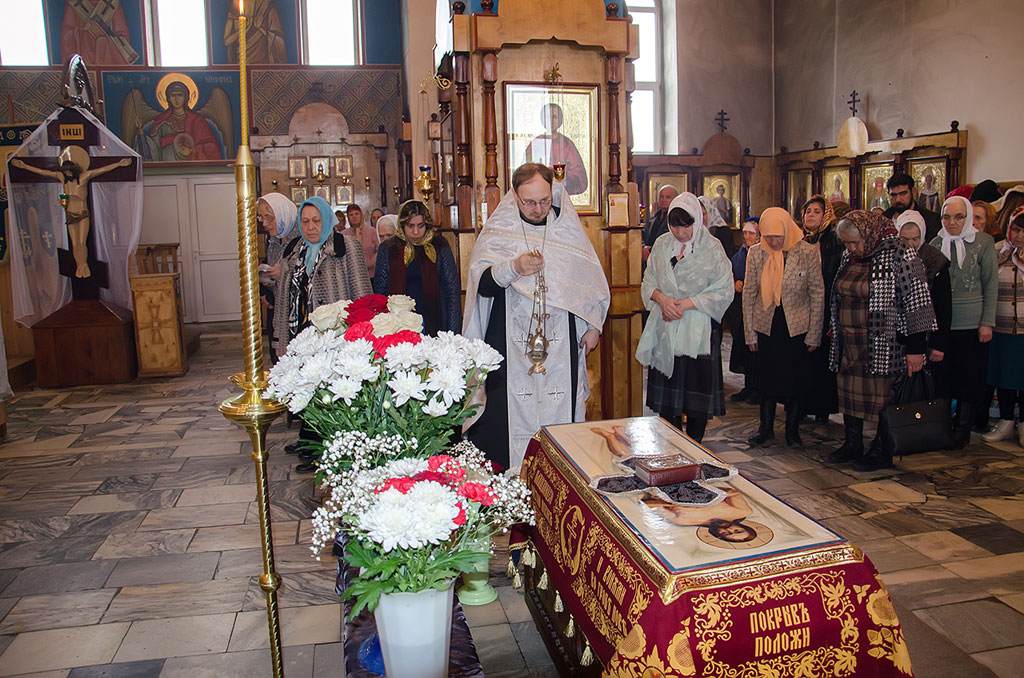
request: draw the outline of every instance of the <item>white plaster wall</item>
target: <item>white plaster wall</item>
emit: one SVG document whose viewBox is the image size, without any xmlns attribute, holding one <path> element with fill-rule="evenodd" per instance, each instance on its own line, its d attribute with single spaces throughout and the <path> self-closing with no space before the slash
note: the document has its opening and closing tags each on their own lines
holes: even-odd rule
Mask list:
<svg viewBox="0 0 1024 678">
<path fill-rule="evenodd" d="M 731 119 L 727 130 L 754 154 L 770 154 L 772 133 L 771 0 L 675 0 L 676 22 L 676 64 L 666 63 L 666 78 L 670 78 L 674 68 L 678 83 L 676 92 L 678 109 L 678 149 L 666 147 L 666 153 L 689 153 L 693 147 L 702 148 L 707 138 L 718 131 L 714 118 L 719 109 L 725 109 Z"/>
<path fill-rule="evenodd" d="M 1024 92 L 1017 85 L 1024 52 L 1020 29 L 1024 22 L 1024 3 L 1019 0 L 775 0 L 776 150 L 784 144 L 791 150 L 810 148 L 814 140 L 833 146 L 838 128 L 849 114 L 845 103 L 851 90 L 856 89 L 865 98 L 858 115 L 866 121 L 871 138 L 893 137 L 901 126 L 908 136 L 946 131 L 954 118 L 969 132 L 967 182 L 974 183 L 989 177 L 1002 181 L 1024 179 L 1024 138 L 1017 123 L 1024 100 Z"/>
</svg>

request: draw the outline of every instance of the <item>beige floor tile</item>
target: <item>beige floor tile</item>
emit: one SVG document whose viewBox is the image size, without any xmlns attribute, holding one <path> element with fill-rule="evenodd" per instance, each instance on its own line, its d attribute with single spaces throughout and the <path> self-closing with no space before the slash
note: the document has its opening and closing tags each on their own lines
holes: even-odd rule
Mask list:
<svg viewBox="0 0 1024 678">
<path fill-rule="evenodd" d="M 1003 596 L 999 596 L 999 600 L 1013 608 L 1019 612 L 1024 613 L 1024 593 L 1019 593 Z"/>
<path fill-rule="evenodd" d="M 1024 672 L 1024 645 L 971 654 L 972 658 L 991 669 L 994 674 L 1000 678 L 1019 678 Z"/>
<path fill-rule="evenodd" d="M 201 506 L 159 509 L 152 510 L 143 521 L 138 531 L 178 529 L 192 527 L 201 527 L 225 525 L 240 525 L 244 522 L 248 506 L 245 502 L 212 506 Z"/>
<path fill-rule="evenodd" d="M 139 510 L 166 508 L 173 506 L 179 495 L 180 490 L 155 491 L 84 496 L 68 511 L 68 515 L 104 513 Z"/>
<path fill-rule="evenodd" d="M 104 621 L 128 621 L 187 616 L 199 614 L 216 614 L 241 611 L 249 581 L 245 579 L 222 579 L 190 584 L 181 583 L 157 585 L 123 587 L 111 603 L 104 617 Z"/>
<path fill-rule="evenodd" d="M 968 500 L 975 505 L 995 515 L 1004 520 L 1015 520 L 1024 519 L 1024 496 L 1019 497 L 1001 498 L 972 498 Z"/>
<path fill-rule="evenodd" d="M 341 604 L 331 604 L 297 608 L 284 608 L 280 610 L 283 644 L 289 646 L 338 642 L 342 641 L 341 634 Z M 240 613 L 237 616 L 229 647 L 230 652 L 258 649 L 269 647 L 269 641 L 266 611 L 253 611 Z"/>
<path fill-rule="evenodd" d="M 179 507 L 204 505 L 237 503 L 254 501 L 257 489 L 252 485 L 222 485 L 224 486 L 186 489 L 182 491 L 181 495 L 176 504 Z"/>
<path fill-rule="evenodd" d="M 250 651 L 168 658 L 159 678 L 262 678 L 270 675 L 269 670 L 271 660 L 269 649 Z M 316 648 L 325 646 L 302 645 L 293 647 L 285 647 L 283 653 L 284 671 L 286 678 L 312 678 Z M 334 678 L 344 675 L 343 663 L 325 675 Z"/>
<path fill-rule="evenodd" d="M 188 552 L 217 551 L 226 551 L 261 547 L 262 542 L 259 524 L 244 525 L 227 527 L 210 527 L 198 529 L 194 538 L 188 548 Z M 295 545 L 296 522 L 280 523 L 281 530 L 276 523 L 272 527 L 275 546 Z"/>
<path fill-rule="evenodd" d="M 849 488 L 875 501 L 899 503 L 922 503 L 926 502 L 926 496 L 922 493 L 891 480 L 880 480 L 850 485 Z"/>
<path fill-rule="evenodd" d="M 158 619 L 133 622 L 114 659 L 115 663 L 149 659 L 225 652 L 231 635 L 235 614 L 217 614 L 211 615 Z"/>
<path fill-rule="evenodd" d="M 1024 553 L 1014 553 L 943 564 L 944 567 L 966 579 L 979 581 L 987 590 L 996 595 L 1010 595 L 1024 592 Z"/>
<path fill-rule="evenodd" d="M 992 554 L 984 549 L 949 531 L 937 531 L 933 532 L 897 537 L 898 540 L 932 559 L 940 563 L 986 557 Z"/>
<path fill-rule="evenodd" d="M 112 660 L 129 627 L 127 622 L 31 632 L 19 634 L 0 657 L 0 676 L 13 676 L 21 674 L 108 663 Z"/>
<path fill-rule="evenodd" d="M 186 529 L 111 535 L 107 538 L 94 555 L 92 559 L 132 558 L 184 553 L 197 530 L 190 528 Z"/>
<path fill-rule="evenodd" d="M 469 625 L 471 629 L 476 627 L 508 623 L 500 598 L 486 605 L 464 605 L 463 610 L 465 614 Z"/>
<path fill-rule="evenodd" d="M 179 445 L 172 456 L 175 457 L 194 457 L 205 456 L 238 455 L 241 453 L 241 445 L 237 442 L 199 443 L 195 444 L 187 444 Z M 224 438 L 219 438 L 219 440 L 224 440 Z"/>
<path fill-rule="evenodd" d="M 89 625 L 98 623 L 116 592 L 110 589 L 30 596 L 23 596 L 0 623 L 0 634 L 6 634 Z"/>
</svg>

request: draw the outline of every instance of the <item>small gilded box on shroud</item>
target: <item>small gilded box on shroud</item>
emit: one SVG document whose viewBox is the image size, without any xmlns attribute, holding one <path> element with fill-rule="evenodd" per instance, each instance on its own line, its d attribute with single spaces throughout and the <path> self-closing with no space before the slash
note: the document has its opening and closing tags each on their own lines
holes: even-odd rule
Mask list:
<svg viewBox="0 0 1024 678">
<path fill-rule="evenodd" d="M 697 480 L 702 477 L 701 466 L 680 454 L 668 456 L 637 458 L 635 464 L 635 476 L 650 486 L 660 486 Z"/>
</svg>

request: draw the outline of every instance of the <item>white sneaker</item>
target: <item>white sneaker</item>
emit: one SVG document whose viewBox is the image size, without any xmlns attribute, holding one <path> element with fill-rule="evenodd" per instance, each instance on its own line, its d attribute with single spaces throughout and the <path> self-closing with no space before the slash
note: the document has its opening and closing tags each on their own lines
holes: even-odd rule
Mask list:
<svg viewBox="0 0 1024 678">
<path fill-rule="evenodd" d="M 985 442 L 998 442 L 1014 438 L 1015 428 L 1013 420 L 1000 420 L 996 426 L 982 437 Z"/>
</svg>

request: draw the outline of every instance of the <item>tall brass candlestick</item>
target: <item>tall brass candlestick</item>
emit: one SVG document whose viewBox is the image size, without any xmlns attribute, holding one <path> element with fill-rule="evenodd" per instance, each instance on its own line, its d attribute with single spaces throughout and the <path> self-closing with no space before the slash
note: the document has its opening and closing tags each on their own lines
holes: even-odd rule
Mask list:
<svg viewBox="0 0 1024 678">
<path fill-rule="evenodd" d="M 230 381 L 244 390 L 239 396 L 222 402 L 219 409 L 224 416 L 246 430 L 252 443 L 257 485 L 257 499 L 263 560 L 263 573 L 259 580 L 261 589 L 265 591 L 273 676 L 279 678 L 284 677 L 280 624 L 276 592 L 280 585 L 280 577 L 275 571 L 269 503 L 269 487 L 267 473 L 266 431 L 285 408 L 283 404 L 264 398 L 262 394 L 268 383 L 263 369 L 262 332 L 258 286 L 256 224 L 256 168 L 248 144 L 246 50 L 246 22 L 244 0 L 240 0 L 239 27 L 239 55 L 242 135 L 235 166 L 237 223 L 244 372 L 233 375 Z"/>
</svg>

